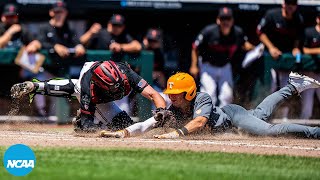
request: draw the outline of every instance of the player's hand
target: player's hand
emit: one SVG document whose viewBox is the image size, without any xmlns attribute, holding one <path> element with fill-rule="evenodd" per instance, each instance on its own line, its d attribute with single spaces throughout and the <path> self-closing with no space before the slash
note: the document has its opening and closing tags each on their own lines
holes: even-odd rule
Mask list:
<svg viewBox="0 0 320 180">
<path fill-rule="evenodd" d="M 152 111 L 154 117 L 157 122 L 155 126 L 158 127 L 163 127 L 165 123 L 170 122 L 176 122 L 176 120 L 172 112 L 169 110 L 162 108 L 157 108 L 157 109 Z"/>
<path fill-rule="evenodd" d="M 127 130 L 125 128 L 124 130 L 120 130 L 115 132 L 104 130 L 100 132 L 100 137 L 113 138 L 124 138 L 129 136 L 129 134 Z"/>
<path fill-rule="evenodd" d="M 41 47 L 41 45 L 39 41 L 37 40 L 35 40 L 31 42 L 26 46 L 25 50 L 29 53 L 34 53 L 38 51 Z"/>
<path fill-rule="evenodd" d="M 117 53 L 121 52 L 122 49 L 120 44 L 116 42 L 114 42 L 110 44 L 109 49 L 113 52 Z"/>
<path fill-rule="evenodd" d="M 160 135 L 154 135 L 154 138 L 161 139 L 175 139 L 179 138 L 179 133 L 176 131 L 172 131 L 172 132 Z"/>
<path fill-rule="evenodd" d="M 197 77 L 199 72 L 199 68 L 196 66 L 191 66 L 189 72 L 190 70 L 190 74 L 194 77 L 196 78 Z"/>
<path fill-rule="evenodd" d="M 75 49 L 75 57 L 80 57 L 84 55 L 86 51 L 84 47 L 80 44 L 76 46 Z"/>
<path fill-rule="evenodd" d="M 297 54 L 301 54 L 301 52 L 299 48 L 294 48 L 292 51 L 292 55 L 295 57 Z"/>
<path fill-rule="evenodd" d="M 278 49 L 279 48 L 273 47 L 269 49 L 269 52 L 271 56 L 272 56 L 274 60 L 277 60 L 278 59 L 281 54 L 282 56 L 282 52 Z"/>
<path fill-rule="evenodd" d="M 69 56 L 69 52 L 68 48 L 60 44 L 55 44 L 54 47 L 55 52 L 62 58 L 65 58 Z"/>
<path fill-rule="evenodd" d="M 102 28 L 100 24 L 99 23 L 95 23 L 90 27 L 89 32 L 92 34 L 97 34 L 101 29 Z"/>
<path fill-rule="evenodd" d="M 11 25 L 9 29 L 6 31 L 8 32 L 12 35 L 21 31 L 22 30 L 21 25 L 17 24 L 12 24 L 14 25 Z"/>
</svg>

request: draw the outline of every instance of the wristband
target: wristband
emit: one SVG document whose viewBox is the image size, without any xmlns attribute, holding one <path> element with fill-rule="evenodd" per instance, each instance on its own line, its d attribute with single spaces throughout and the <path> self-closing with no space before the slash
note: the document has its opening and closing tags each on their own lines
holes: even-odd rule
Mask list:
<svg viewBox="0 0 320 180">
<path fill-rule="evenodd" d="M 188 130 L 184 127 L 183 127 L 180 129 L 175 130 L 177 131 L 179 135 L 185 136 L 189 133 Z"/>
</svg>

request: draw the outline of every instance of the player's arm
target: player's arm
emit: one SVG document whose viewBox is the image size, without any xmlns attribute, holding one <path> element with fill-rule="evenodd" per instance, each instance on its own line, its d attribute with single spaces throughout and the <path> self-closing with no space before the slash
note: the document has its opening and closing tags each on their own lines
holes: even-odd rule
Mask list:
<svg viewBox="0 0 320 180">
<path fill-rule="evenodd" d="M 248 41 L 245 41 L 243 47 L 242 46 L 243 50 L 248 51 L 249 51 L 255 48 L 255 46 Z"/>
<path fill-rule="evenodd" d="M 312 42 L 314 37 L 313 36 L 311 32 L 309 32 L 309 29 L 306 29 L 304 34 L 305 36 L 304 42 L 303 49 L 304 54 L 311 55 L 320 55 L 320 47 L 310 47 L 310 45 Z"/>
<path fill-rule="evenodd" d="M 304 54 L 313 55 L 319 55 L 320 53 L 320 47 L 314 48 L 303 47 Z"/>
<path fill-rule="evenodd" d="M 120 46 L 122 50 L 122 51 L 130 53 L 133 53 L 140 52 L 142 48 L 141 44 L 136 40 L 132 40 L 132 41 L 128 43 L 120 44 Z"/>
<path fill-rule="evenodd" d="M 198 52 L 196 48 L 192 48 L 191 57 L 191 61 L 190 72 L 194 77 L 197 76 L 199 70 L 198 69 Z"/>
<path fill-rule="evenodd" d="M 152 101 L 157 108 L 165 108 L 166 106 L 165 100 L 163 98 L 160 94 L 149 85 L 147 85 L 143 90 L 141 93 L 141 95 Z"/>
<path fill-rule="evenodd" d="M 177 138 L 181 136 L 185 136 L 189 134 L 190 133 L 196 132 L 203 128 L 208 121 L 208 118 L 202 116 L 198 116 L 183 127 L 179 129 L 176 129 L 176 130 L 169 133 L 164 134 L 160 135 L 156 135 L 153 137 L 160 139 L 173 139 Z"/>
<path fill-rule="evenodd" d="M 5 32 L 0 38 L 0 48 L 4 48 L 8 43 L 11 39 L 13 35 L 21 31 L 21 25 L 19 24 L 14 24 L 10 26 L 11 27 L 7 29 L 9 30 L 5 31 Z"/>
<path fill-rule="evenodd" d="M 152 117 L 142 122 L 136 123 L 122 130 L 116 131 L 117 132 L 108 131 L 104 130 L 100 132 L 100 136 L 103 137 L 107 137 L 124 138 L 138 136 L 149 131 L 154 128 L 157 122 L 154 117 Z"/>
<path fill-rule="evenodd" d="M 117 132 L 107 131 L 101 131 L 100 134 L 101 137 L 111 137 L 122 138 L 138 136 L 156 127 L 161 127 L 168 121 L 175 121 L 175 118 L 171 111 L 163 108 L 158 108 L 157 110 L 153 111 L 154 116 L 148 119 L 143 122 L 136 123 L 122 130 L 116 131 Z"/>
<path fill-rule="evenodd" d="M 86 32 L 80 37 L 80 41 L 83 45 L 87 45 L 90 39 L 101 30 L 102 27 L 101 26 L 99 23 L 94 23 L 87 32 Z"/>
<path fill-rule="evenodd" d="M 205 35 L 205 30 L 202 30 L 200 34 L 198 35 L 196 39 L 193 43 L 192 45 L 191 56 L 191 65 L 189 70 L 191 75 L 195 77 L 197 77 L 198 73 L 199 73 L 198 62 L 199 53 L 198 50 L 199 46 L 200 46 L 203 44 L 203 40 Z"/>
<path fill-rule="evenodd" d="M 165 100 L 163 98 L 159 93 L 155 90 L 140 76 L 135 72 L 125 63 L 120 63 L 117 65 L 121 66 L 124 71 L 125 71 L 129 81 L 130 85 L 133 89 L 135 91 L 139 93 L 146 98 L 152 101 L 157 108 L 165 108 L 166 106 Z"/>
<path fill-rule="evenodd" d="M 185 136 L 191 133 L 197 132 L 199 130 L 203 127 L 204 127 L 211 115 L 212 110 L 213 112 L 213 107 L 211 97 L 207 94 L 205 94 L 198 98 L 198 96 L 195 101 L 194 108 L 195 106 L 195 112 L 193 116 L 193 119 L 189 122 L 183 127 L 181 128 L 166 134 L 158 135 L 153 136 L 156 138 L 163 139 L 172 139 L 177 138 L 181 136 Z"/>
</svg>

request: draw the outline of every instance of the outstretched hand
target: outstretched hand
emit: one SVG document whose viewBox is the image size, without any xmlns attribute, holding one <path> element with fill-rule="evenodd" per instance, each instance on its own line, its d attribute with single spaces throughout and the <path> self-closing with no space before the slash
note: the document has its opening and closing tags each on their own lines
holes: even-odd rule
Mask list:
<svg viewBox="0 0 320 180">
<path fill-rule="evenodd" d="M 172 131 L 172 132 L 160 135 L 154 135 L 154 138 L 161 139 L 175 139 L 179 138 L 179 133 L 176 131 Z"/>
<path fill-rule="evenodd" d="M 124 130 L 115 131 L 115 132 L 104 130 L 100 132 L 100 137 L 113 138 L 124 138 L 129 136 L 127 130 L 124 129 Z"/>
</svg>

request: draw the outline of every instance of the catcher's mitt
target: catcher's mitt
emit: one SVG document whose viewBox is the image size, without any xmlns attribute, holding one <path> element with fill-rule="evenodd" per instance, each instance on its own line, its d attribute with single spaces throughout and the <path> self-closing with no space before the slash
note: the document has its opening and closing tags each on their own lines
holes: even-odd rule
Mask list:
<svg viewBox="0 0 320 180">
<path fill-rule="evenodd" d="M 169 128 L 169 127 L 173 128 L 175 127 L 171 127 L 176 123 L 176 118 L 175 118 L 173 113 L 169 110 L 162 108 L 157 108 L 157 109 L 152 111 L 154 117 L 157 122 L 158 123 L 154 126 L 157 127 L 162 127 Z"/>
</svg>

